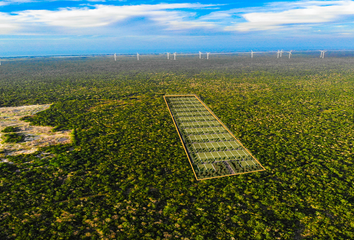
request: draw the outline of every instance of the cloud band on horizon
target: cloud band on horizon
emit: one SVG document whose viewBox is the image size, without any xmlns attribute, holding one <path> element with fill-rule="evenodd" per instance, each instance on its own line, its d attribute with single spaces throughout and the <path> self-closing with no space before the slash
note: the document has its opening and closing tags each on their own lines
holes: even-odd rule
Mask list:
<svg viewBox="0 0 354 240">
<path fill-rule="evenodd" d="M 129 19 L 140 18 L 144 18 L 156 24 L 163 31 L 186 31 L 196 29 L 202 29 L 206 31 L 217 32 L 244 32 L 285 30 L 304 25 L 310 26 L 326 23 L 327 26 L 330 23 L 336 24 L 339 22 L 343 25 L 343 19 L 350 17 L 354 15 L 354 1 L 299 1 L 290 3 L 274 2 L 263 7 L 238 9 L 220 10 L 217 4 L 186 3 L 125 5 L 120 6 L 99 4 L 76 7 L 65 7 L 54 10 L 32 10 L 16 11 L 9 13 L 0 12 L 0 34 L 4 35 L 9 34 L 36 34 L 65 33 L 76 34 L 72 29 L 90 29 L 90 31 L 101 28 L 119 28 L 119 24 Z M 200 9 L 208 13 L 201 14 L 197 14 Z M 352 21 L 344 21 L 345 24 L 352 24 Z M 344 28 L 343 31 L 349 31 Z"/>
</svg>

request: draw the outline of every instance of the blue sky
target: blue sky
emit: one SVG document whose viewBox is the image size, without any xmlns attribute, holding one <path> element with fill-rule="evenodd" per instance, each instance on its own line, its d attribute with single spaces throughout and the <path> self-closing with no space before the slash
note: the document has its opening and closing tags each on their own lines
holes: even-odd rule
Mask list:
<svg viewBox="0 0 354 240">
<path fill-rule="evenodd" d="M 69 1 L 43 0 L 0 0 L 0 56 L 89 54 L 132 53 L 192 52 L 203 51 L 213 52 L 226 51 L 262 51 L 282 49 L 287 50 L 346 49 L 353 49 L 354 31 L 354 1 L 227 1 L 205 0 L 196 2 L 168 0 L 162 1 L 93 0 L 81 1 L 73 0 Z"/>
</svg>

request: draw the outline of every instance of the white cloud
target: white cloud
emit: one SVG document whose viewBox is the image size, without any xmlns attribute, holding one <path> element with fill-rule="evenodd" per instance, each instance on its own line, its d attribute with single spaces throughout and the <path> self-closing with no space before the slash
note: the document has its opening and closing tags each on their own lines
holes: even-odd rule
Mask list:
<svg viewBox="0 0 354 240">
<path fill-rule="evenodd" d="M 232 14 L 226 11 L 215 11 L 217 12 L 213 12 L 207 15 L 200 17 L 201 20 L 208 21 L 221 21 L 226 19 L 231 18 Z"/>
<path fill-rule="evenodd" d="M 285 10 L 291 8 L 305 8 L 313 6 L 326 6 L 335 5 L 346 1 L 341 0 L 329 1 L 325 0 L 319 1 L 307 0 L 309 1 L 300 0 L 300 1 L 280 2 L 271 2 L 267 4 L 267 8 L 270 8 L 274 10 L 278 9 L 281 10 Z"/>
<path fill-rule="evenodd" d="M 14 21 L 15 19 L 11 16 L 0 12 L 0 34 L 7 34 L 12 32 L 13 30 L 18 29 L 19 29 L 19 25 Z"/>
<path fill-rule="evenodd" d="M 149 25 L 152 29 L 176 31 L 196 29 L 201 29 L 217 31 L 229 31 L 244 32 L 268 30 L 280 30 L 289 29 L 301 31 L 309 30 L 316 25 L 325 27 L 344 22 L 343 17 L 354 17 L 354 1 L 299 1 L 297 2 L 273 2 L 263 7 L 249 8 L 239 8 L 220 11 L 217 4 L 182 3 L 176 4 L 158 4 L 126 5 L 120 6 L 99 4 L 70 8 L 62 8 L 55 10 L 28 10 L 9 13 L 0 13 L 0 34 L 47 34 L 54 33 L 77 34 L 101 34 L 105 29 L 111 32 L 123 29 L 127 20 L 139 18 L 144 19 L 143 24 Z M 39 0 L 4 0 L 0 5 L 4 3 L 34 2 Z M 197 14 L 199 9 L 207 10 L 209 14 L 201 15 Z M 136 28 L 142 29 L 145 27 L 135 25 Z"/>
<path fill-rule="evenodd" d="M 240 15 L 247 21 L 245 22 L 236 24 L 233 26 L 226 27 L 225 30 L 234 31 L 249 31 L 270 30 L 283 28 L 284 25 L 301 24 L 310 24 L 327 23 L 339 20 L 343 17 L 353 15 L 354 13 L 354 1 L 307 1 L 305 2 L 301 2 L 289 3 L 286 7 L 293 6 L 297 8 L 295 9 L 278 11 L 272 11 L 252 12 Z M 271 6 L 275 6 L 274 2 Z"/>
<path fill-rule="evenodd" d="M 211 23 L 200 21 L 194 21 L 193 13 L 188 13 L 182 9 L 198 9 L 213 6 L 215 5 L 192 4 L 186 3 L 184 4 L 169 4 L 121 6 L 103 5 L 95 5 L 90 7 L 72 8 L 62 8 L 54 11 L 48 10 L 28 10 L 16 12 L 12 15 L 3 13 L 3 17 L 6 21 L 15 24 L 22 25 L 24 31 L 30 31 L 31 27 L 32 29 L 43 27 L 54 26 L 68 28 L 90 28 L 101 27 L 116 23 L 128 19 L 138 17 L 143 17 L 153 21 L 169 30 L 178 30 L 196 28 L 212 27 L 215 26 Z"/>
<path fill-rule="evenodd" d="M 39 0 L 2 0 L 2 2 L 0 2 L 0 6 L 2 6 L 12 4 L 26 3 L 35 2 Z"/>
<path fill-rule="evenodd" d="M 151 12 L 150 15 L 150 19 L 154 21 L 166 26 L 166 30 L 184 30 L 196 28 L 211 28 L 216 27 L 215 24 L 206 21 L 194 20 L 188 20 L 196 17 L 192 16 L 196 14 L 192 13 L 188 13 L 179 11 L 157 11 L 155 12 Z"/>
</svg>

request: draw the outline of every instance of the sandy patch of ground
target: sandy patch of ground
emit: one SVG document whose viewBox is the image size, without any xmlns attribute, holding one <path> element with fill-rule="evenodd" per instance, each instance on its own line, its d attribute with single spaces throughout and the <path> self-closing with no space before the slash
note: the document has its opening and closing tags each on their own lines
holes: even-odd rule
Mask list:
<svg viewBox="0 0 354 240">
<path fill-rule="evenodd" d="M 39 147 L 47 146 L 51 145 L 68 143 L 71 141 L 70 136 L 71 130 L 66 131 L 52 132 L 53 127 L 35 126 L 30 126 L 30 123 L 19 120 L 24 116 L 33 115 L 41 111 L 48 109 L 51 105 L 47 104 L 45 105 L 35 105 L 15 107 L 6 107 L 0 108 L 0 158 L 10 155 L 28 154 L 33 153 L 37 151 Z M 3 135 L 6 134 L 1 132 L 6 126 L 17 126 L 20 130 L 18 133 L 26 135 L 24 142 L 16 143 L 3 143 Z"/>
</svg>

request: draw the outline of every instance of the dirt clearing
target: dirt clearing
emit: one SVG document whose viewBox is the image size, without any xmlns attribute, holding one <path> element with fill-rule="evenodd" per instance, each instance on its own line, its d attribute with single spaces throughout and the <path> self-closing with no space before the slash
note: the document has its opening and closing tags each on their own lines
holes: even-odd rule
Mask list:
<svg viewBox="0 0 354 240">
<path fill-rule="evenodd" d="M 5 157 L 9 155 L 13 155 L 26 154 L 33 153 L 37 151 L 39 147 L 47 146 L 51 145 L 69 143 L 71 130 L 65 131 L 52 132 L 53 127 L 35 126 L 30 126 L 30 123 L 19 120 L 24 116 L 33 115 L 41 111 L 43 111 L 49 108 L 50 104 L 44 105 L 34 105 L 15 107 L 6 107 L 0 108 L 0 154 L 0 159 Z M 9 126 L 17 127 L 20 131 L 16 132 L 25 136 L 24 141 L 17 143 L 4 143 L 3 135 L 7 133 L 1 132 L 1 130 Z"/>
</svg>

